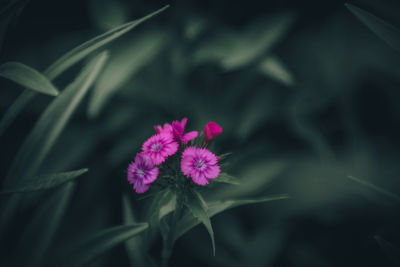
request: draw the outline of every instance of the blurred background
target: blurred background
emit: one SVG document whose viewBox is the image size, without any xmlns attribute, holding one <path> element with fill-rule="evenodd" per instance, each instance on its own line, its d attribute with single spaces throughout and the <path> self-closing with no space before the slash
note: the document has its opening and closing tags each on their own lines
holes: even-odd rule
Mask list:
<svg viewBox="0 0 400 267">
<path fill-rule="evenodd" d="M 210 200 L 251 197 L 287 193 L 290 199 L 240 207 L 215 216 L 212 220 L 216 242 L 216 257 L 212 256 L 210 242 L 204 227 L 196 227 L 179 239 L 174 249 L 171 266 L 395 266 L 399 264 L 400 230 L 399 203 L 347 177 L 353 176 L 400 195 L 400 138 L 400 54 L 380 39 L 359 21 L 344 5 L 345 1 L 255 1 L 236 1 L 76 0 L 65 1 L 31 0 L 9 20 L 0 52 L 0 62 L 18 61 L 42 71 L 68 50 L 109 29 L 145 15 L 167 4 L 171 5 L 169 9 L 149 20 L 107 46 L 110 53 L 109 61 L 40 168 L 41 173 L 66 171 L 87 167 L 90 171 L 79 179 L 75 191 L 51 249 L 55 254 L 64 246 L 107 227 L 124 223 L 120 196 L 126 195 L 134 205 L 137 220 L 141 221 L 144 204 L 125 181 L 126 167 L 140 149 L 142 142 L 153 134 L 153 125 L 189 117 L 188 129 L 201 130 L 208 121 L 214 121 L 221 125 L 224 131 L 211 148 L 218 154 L 232 152 L 227 172 L 241 179 L 241 186 L 225 185 L 210 189 L 205 197 Z M 38 94 L 1 137 L 1 177 L 5 176 L 20 145 L 53 97 Z M 33 240 L 18 234 L 29 222 L 35 209 L 35 203 L 18 213 L 18 219 L 8 234 L 6 249 L 0 254 L 19 253 L 17 247 L 24 243 L 28 248 Z M 350 2 L 400 27 L 400 2 L 396 0 Z M 133 266 L 132 253 L 121 244 L 95 262 L 92 266 Z M 0 114 L 4 114 L 23 89 L 9 81 L 0 78 Z M 79 64 L 55 80 L 54 84 L 61 90 L 76 76 L 83 64 Z M 159 246 L 156 242 L 151 252 L 158 258 Z"/>
</svg>

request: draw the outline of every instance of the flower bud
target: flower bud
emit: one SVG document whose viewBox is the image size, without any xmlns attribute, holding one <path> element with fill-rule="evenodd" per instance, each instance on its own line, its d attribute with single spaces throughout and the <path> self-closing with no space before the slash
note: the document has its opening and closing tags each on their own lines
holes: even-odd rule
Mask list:
<svg viewBox="0 0 400 267">
<path fill-rule="evenodd" d="M 216 123 L 211 121 L 209 122 L 208 122 L 204 129 L 204 135 L 207 142 L 211 141 L 212 140 L 216 137 L 222 133 L 222 128 Z"/>
</svg>

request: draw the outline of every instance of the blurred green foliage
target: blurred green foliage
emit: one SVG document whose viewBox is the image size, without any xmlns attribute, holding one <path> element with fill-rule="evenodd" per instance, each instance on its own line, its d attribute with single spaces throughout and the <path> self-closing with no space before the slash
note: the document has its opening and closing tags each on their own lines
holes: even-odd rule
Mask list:
<svg viewBox="0 0 400 267">
<path fill-rule="evenodd" d="M 135 27 L 129 21 L 142 17 L 164 5 L 164 1 L 80 1 L 10 0 L 0 7 L 1 62 L 20 61 L 16 74 L 28 72 L 31 78 L 17 84 L 0 69 L 1 83 L 0 110 L 7 122 L 0 125 L 2 192 L 32 189 L 47 185 L 22 184 L 17 180 L 50 173 L 58 174 L 84 168 L 90 169 L 80 178 L 52 175 L 54 189 L 18 194 L 1 194 L 1 244 L 0 261 L 5 266 L 36 266 L 46 257 L 49 264 L 84 246 L 92 248 L 90 258 L 80 255 L 79 264 L 89 262 L 94 266 L 145 266 L 159 258 L 161 237 L 141 234 L 97 258 L 103 252 L 148 227 L 140 224 L 152 210 L 152 197 L 141 199 L 126 182 L 125 170 L 145 139 L 153 133 L 153 125 L 188 117 L 190 128 L 201 130 L 209 120 L 218 122 L 225 130 L 213 145 L 217 154 L 232 152 L 227 171 L 239 179 L 240 185 L 212 185 L 204 194 L 210 213 L 237 205 L 229 199 L 249 199 L 272 194 L 287 193 L 291 199 L 234 209 L 212 218 L 216 249 L 214 257 L 205 227 L 195 227 L 177 241 L 170 266 L 394 266 L 398 265 L 400 241 L 398 205 L 388 194 L 400 195 L 399 172 L 399 104 L 400 68 L 397 48 L 400 4 L 396 1 L 357 1 L 347 9 L 342 1 L 252 1 L 233 3 L 229 1 L 174 1 L 170 8 Z M 65 52 L 116 26 L 117 30 L 60 58 Z M 38 81 L 42 82 L 41 90 L 48 92 L 61 91 L 58 97 L 34 93 Z M 167 197 L 160 207 L 166 215 L 175 201 Z M 185 225 L 191 225 L 190 229 L 198 223 L 190 217 Z M 106 48 L 108 56 L 93 57 Z M 107 246 L 95 247 L 102 239 Z M 148 246 L 151 252 L 149 257 L 143 249 Z"/>
</svg>

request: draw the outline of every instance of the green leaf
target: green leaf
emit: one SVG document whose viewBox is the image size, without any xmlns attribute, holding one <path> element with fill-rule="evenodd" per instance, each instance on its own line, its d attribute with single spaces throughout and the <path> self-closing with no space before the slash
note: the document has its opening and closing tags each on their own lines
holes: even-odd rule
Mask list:
<svg viewBox="0 0 400 267">
<path fill-rule="evenodd" d="M 278 196 L 273 196 L 256 199 L 242 200 L 230 200 L 213 202 L 208 204 L 208 208 L 207 213 L 210 218 L 215 215 L 229 209 L 239 206 L 243 205 L 259 203 L 277 200 L 287 199 L 289 197 L 286 195 L 276 195 Z M 179 222 L 177 228 L 177 232 L 175 233 L 174 240 L 178 239 L 178 238 L 197 225 L 201 222 L 199 219 L 194 217 L 190 214 L 186 213 L 183 217 Z"/>
<path fill-rule="evenodd" d="M 270 56 L 263 60 L 260 64 L 258 68 L 259 68 L 260 72 L 272 79 L 273 79 L 283 84 L 288 86 L 292 86 L 294 84 L 294 80 L 293 76 L 282 61 L 277 57 L 275 56 Z"/>
<path fill-rule="evenodd" d="M 63 259 L 60 259 L 59 263 L 52 266 L 64 266 L 68 267 L 72 266 L 77 267 L 84 266 L 88 265 L 104 253 L 116 246 L 141 233 L 148 228 L 148 223 L 139 223 L 141 224 L 129 225 L 117 226 L 104 230 L 93 236 L 81 242 L 69 253 L 67 253 Z"/>
<path fill-rule="evenodd" d="M 160 31 L 153 31 L 141 35 L 131 40 L 127 41 L 112 52 L 112 57 L 99 78 L 96 82 L 92 91 L 88 107 L 88 115 L 91 119 L 97 116 L 110 98 L 132 77 L 141 69 L 153 60 L 165 44 L 167 39 L 165 34 Z"/>
<path fill-rule="evenodd" d="M 2 118 L 0 122 L 0 136 L 2 135 L 9 126 L 15 119 L 23 108 L 31 101 L 36 94 L 35 91 L 31 90 L 24 90 L 18 97 L 14 102 L 8 109 L 5 114 Z"/>
<path fill-rule="evenodd" d="M 227 158 L 233 154 L 232 152 L 226 152 L 228 153 L 224 153 L 220 155 L 218 155 L 218 161 L 220 162 L 227 159 Z"/>
<path fill-rule="evenodd" d="M 224 190 L 219 193 L 219 197 L 223 199 L 235 199 L 247 196 L 253 194 L 259 194 L 263 192 L 268 184 L 269 184 L 281 174 L 287 167 L 286 162 L 280 161 L 272 161 L 268 159 L 252 162 L 253 163 L 242 167 L 240 171 L 237 175 L 240 179 L 240 186 L 235 186 L 225 187 Z"/>
<path fill-rule="evenodd" d="M 164 217 L 175 209 L 176 197 L 175 193 L 168 187 L 162 191 L 156 194 L 156 195 L 149 209 L 151 213 L 150 214 L 150 219 L 149 220 L 152 227 L 158 227 L 162 218 Z"/>
<path fill-rule="evenodd" d="M 173 194 L 168 196 L 168 201 L 163 203 L 159 210 L 158 215 L 158 219 L 159 221 L 164 217 L 175 210 L 176 206 L 176 203 L 177 199 L 175 194 Z"/>
<path fill-rule="evenodd" d="M 73 65 L 97 49 L 107 44 L 112 41 L 131 30 L 143 22 L 147 20 L 160 13 L 169 7 L 169 5 L 164 6 L 164 7 L 141 18 L 127 23 L 114 28 L 82 44 L 68 52 L 46 69 L 45 74 L 52 80 Z"/>
<path fill-rule="evenodd" d="M 92 23 L 98 28 L 102 30 L 108 30 L 117 26 L 123 24 L 127 22 L 129 18 L 130 8 L 127 7 L 128 3 L 124 2 L 116 1 L 106 1 L 90 0 L 87 1 L 88 7 L 87 7 Z"/>
<path fill-rule="evenodd" d="M 59 93 L 52 83 L 42 74 L 34 69 L 27 66 L 21 63 L 15 62 L 6 62 L 0 66 L 0 76 L 15 82 L 22 86 L 36 91 L 42 93 L 54 96 L 58 95 Z"/>
<path fill-rule="evenodd" d="M 205 201 L 201 195 L 201 194 L 196 191 L 193 190 L 189 190 L 187 195 L 185 199 L 185 203 L 188 208 L 194 217 L 195 218 L 204 224 L 210 236 L 212 244 L 213 252 L 214 257 L 215 255 L 215 245 L 214 234 L 211 223 L 210 218 L 211 217 L 208 213 L 208 207 Z M 179 228 L 178 226 L 178 230 L 179 232 Z"/>
<path fill-rule="evenodd" d="M 388 191 L 371 183 L 364 180 L 362 180 L 353 176 L 346 176 L 350 179 L 377 192 L 386 196 L 395 201 L 400 202 L 400 196 L 391 192 Z"/>
<path fill-rule="evenodd" d="M 132 266 L 146 266 L 144 243 L 141 237 L 139 236 L 130 239 L 125 242 L 125 246 L 129 260 Z M 122 200 L 123 221 L 124 225 L 133 225 L 137 222 L 134 215 L 132 203 L 130 199 L 127 195 L 123 195 Z"/>
<path fill-rule="evenodd" d="M 346 7 L 362 22 L 373 32 L 379 37 L 396 50 L 400 51 L 400 30 L 397 28 L 378 17 L 362 9 L 351 4 L 345 4 Z"/>
<path fill-rule="evenodd" d="M 257 21 L 249 25 L 239 32 L 226 30 L 218 31 L 212 39 L 206 41 L 194 54 L 194 60 L 199 63 L 206 61 L 217 61 L 224 70 L 230 71 L 244 67 L 258 60 L 262 56 L 270 51 L 276 43 L 282 39 L 287 32 L 293 20 L 292 14 L 280 14 L 280 15 Z"/>
<path fill-rule="evenodd" d="M 134 28 L 141 23 L 163 11 L 170 6 L 168 5 L 144 17 L 114 28 L 82 44 L 68 52 L 46 69 L 43 73 L 50 81 L 54 79 L 63 72 L 96 50 L 99 49 Z M 35 96 L 35 92 L 25 90 L 16 100 L 4 115 L 0 122 L 0 135 L 2 135 L 7 128 L 14 120 L 22 110 L 30 101 Z"/>
<path fill-rule="evenodd" d="M 100 72 L 108 56 L 107 52 L 103 52 L 88 63 L 83 70 L 78 76 L 59 96 L 54 99 L 40 117 L 19 150 L 11 166 L 6 179 L 6 186 L 10 186 L 18 181 L 20 183 L 28 178 L 31 179 L 38 169 L 51 148 L 59 136 L 77 107 Z"/>
<path fill-rule="evenodd" d="M 396 264 L 396 266 L 400 266 L 400 249 L 396 247 L 392 244 L 378 235 L 374 236 L 374 237 L 378 244 L 381 248 L 392 261 L 392 262 Z"/>
<path fill-rule="evenodd" d="M 226 183 L 235 185 L 239 185 L 240 183 L 239 179 L 236 177 L 230 175 L 226 173 L 220 173 L 218 177 L 216 179 L 212 179 L 210 180 L 211 182 Z"/>
<path fill-rule="evenodd" d="M 16 184 L 9 188 L 5 188 L 0 194 L 23 193 L 49 189 L 63 184 L 72 180 L 87 172 L 89 169 L 80 169 L 80 170 L 58 173 L 47 174 L 38 176 L 34 178 L 30 181 Z"/>
<path fill-rule="evenodd" d="M 43 262 L 45 259 L 45 254 L 52 242 L 73 195 L 75 183 L 69 182 L 56 191 L 52 192 L 50 198 L 46 199 L 37 209 L 32 218 L 30 218 L 29 223 L 21 236 L 20 245 L 17 251 L 24 251 L 24 257 L 20 257 L 16 258 L 17 263 L 13 266 L 43 266 Z"/>
</svg>

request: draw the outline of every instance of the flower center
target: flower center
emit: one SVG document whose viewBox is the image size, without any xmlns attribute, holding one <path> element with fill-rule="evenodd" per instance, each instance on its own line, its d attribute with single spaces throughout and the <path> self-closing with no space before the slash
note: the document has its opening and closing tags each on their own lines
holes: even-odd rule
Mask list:
<svg viewBox="0 0 400 267">
<path fill-rule="evenodd" d="M 145 171 L 142 169 L 138 168 L 137 173 L 137 174 L 139 177 L 143 177 L 145 175 Z"/>
<path fill-rule="evenodd" d="M 154 152 L 159 152 L 161 150 L 162 146 L 162 144 L 160 143 L 155 143 L 151 145 L 151 149 L 150 150 Z"/>
<path fill-rule="evenodd" d="M 195 161 L 195 165 L 197 169 L 203 169 L 205 167 L 205 163 L 203 159 L 198 159 Z"/>
</svg>

